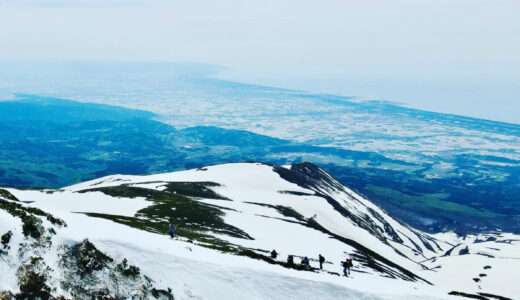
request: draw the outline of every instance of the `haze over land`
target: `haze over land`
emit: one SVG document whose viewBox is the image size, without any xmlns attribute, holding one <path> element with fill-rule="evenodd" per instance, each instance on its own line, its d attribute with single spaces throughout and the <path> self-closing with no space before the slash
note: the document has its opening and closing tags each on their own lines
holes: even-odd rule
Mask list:
<svg viewBox="0 0 520 300">
<path fill-rule="evenodd" d="M 364 195 L 396 216 L 417 227 L 432 232 L 455 230 L 460 233 L 499 229 L 517 232 L 520 228 L 518 197 L 520 186 L 520 125 L 414 110 L 378 101 L 360 102 L 352 98 L 323 94 L 314 94 L 220 80 L 209 77 L 221 68 L 212 65 L 159 63 L 74 63 L 9 64 L 0 70 L 0 99 L 17 101 L 0 103 L 3 130 L 0 134 L 3 163 L 0 167 L 0 181 L 7 185 L 58 187 L 97 177 L 116 173 L 131 174 L 151 174 L 226 162 L 253 161 L 283 164 L 307 161 L 318 164 L 342 182 Z M 127 107 L 142 111 L 128 111 L 119 107 L 96 105 L 58 100 L 51 97 Z"/>
<path fill-rule="evenodd" d="M 14 1 L 0 0 L 0 60 L 67 60 L 188 61 L 215 64 L 231 68 L 221 77 L 235 81 L 338 94 L 355 97 L 400 102 L 416 108 L 516 123 L 520 123 L 520 47 L 518 14 L 520 2 L 513 0 L 440 0 L 412 1 L 408 0 L 332 1 L 167 1 L 163 0 L 105 1 L 62 0 L 44 1 Z"/>
</svg>

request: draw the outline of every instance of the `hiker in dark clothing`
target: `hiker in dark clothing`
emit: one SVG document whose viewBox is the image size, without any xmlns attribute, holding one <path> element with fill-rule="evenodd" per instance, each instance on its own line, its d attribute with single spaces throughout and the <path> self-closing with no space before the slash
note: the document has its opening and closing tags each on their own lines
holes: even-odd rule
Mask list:
<svg viewBox="0 0 520 300">
<path fill-rule="evenodd" d="M 341 263 L 343 267 L 343 272 L 344 276 L 348 276 L 348 273 L 347 272 L 349 267 L 348 266 L 348 261 L 346 260 L 344 261 L 341 262 Z"/>
<path fill-rule="evenodd" d="M 320 254 L 319 255 L 319 259 L 320 269 L 323 269 L 323 263 L 325 262 L 325 258 Z"/>
<path fill-rule="evenodd" d="M 174 232 L 176 228 L 177 227 L 173 224 L 170 224 L 170 226 L 169 230 L 171 238 L 174 238 Z"/>
<path fill-rule="evenodd" d="M 306 265 L 308 266 L 310 265 L 308 257 L 304 257 L 301 262 L 302 265 Z"/>
<path fill-rule="evenodd" d="M 344 259 L 346 260 L 342 262 L 344 276 L 346 276 L 350 275 L 350 271 L 353 266 L 353 264 L 352 255 L 349 255 L 348 258 Z"/>
<path fill-rule="evenodd" d="M 271 253 L 271 257 L 272 259 L 276 259 L 278 254 L 276 251 L 276 250 L 273 249 Z"/>
<path fill-rule="evenodd" d="M 349 275 L 350 275 L 350 271 L 353 266 L 353 261 L 352 256 L 350 253 L 346 261 L 347 263 L 348 268 L 347 269 Z"/>
<path fill-rule="evenodd" d="M 288 265 L 293 266 L 294 264 L 294 257 L 293 255 L 289 255 L 287 259 L 287 261 Z"/>
</svg>

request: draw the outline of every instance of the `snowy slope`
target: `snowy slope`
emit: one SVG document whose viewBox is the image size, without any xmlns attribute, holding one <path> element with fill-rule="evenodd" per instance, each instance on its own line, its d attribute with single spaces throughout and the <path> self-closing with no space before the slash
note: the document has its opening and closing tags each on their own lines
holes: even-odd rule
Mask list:
<svg viewBox="0 0 520 300">
<path fill-rule="evenodd" d="M 520 265 L 520 236 L 508 233 L 495 233 L 491 234 L 474 235 L 463 238 L 458 238 L 453 235 L 442 234 L 436 235 L 440 238 L 453 239 L 457 244 L 448 250 L 444 255 L 432 258 L 422 263 L 429 268 L 436 271 L 427 276 L 434 282 L 440 282 L 445 286 L 455 290 L 475 291 L 505 296 L 516 299 L 520 294 L 520 288 L 518 284 L 520 277 L 519 269 Z M 449 276 L 456 273 L 456 276 Z"/>
<path fill-rule="evenodd" d="M 311 235 L 308 239 L 298 238 L 291 240 L 292 249 L 299 255 L 309 255 L 316 256 L 320 250 L 315 248 L 314 240 L 323 243 L 336 243 L 337 254 L 334 258 L 334 262 L 342 259 L 341 252 L 353 252 L 353 247 L 346 246 L 344 242 L 332 240 L 321 232 L 283 221 L 299 221 L 292 218 L 288 218 L 275 209 L 263 207 L 257 204 L 289 207 L 307 219 L 312 219 L 331 233 L 356 242 L 369 249 L 377 249 L 377 253 L 411 271 L 419 271 L 423 268 L 413 261 L 421 261 L 435 253 L 443 253 L 441 246 L 449 246 L 397 222 L 376 206 L 341 185 L 327 174 L 311 164 L 303 164 L 292 166 L 293 170 L 261 164 L 226 164 L 207 168 L 203 171 L 194 170 L 147 176 L 111 176 L 66 188 L 65 191 L 76 191 L 124 184 L 143 187 L 143 183 L 149 182 L 147 188 L 162 187 L 158 182 L 194 181 L 199 182 L 214 182 L 220 184 L 214 189 L 217 193 L 234 201 L 226 201 L 206 199 L 202 201 L 230 208 L 237 211 L 226 211 L 226 222 L 242 229 L 253 236 L 254 240 L 232 241 L 251 248 L 281 249 L 284 254 L 287 237 Z M 299 185 L 287 180 L 299 181 Z M 283 234 L 273 235 L 277 230 Z M 407 256 L 399 255 L 396 249 Z M 312 171 L 319 172 L 309 176 Z"/>
<path fill-rule="evenodd" d="M 87 238 L 99 249 L 111 257 L 125 259 L 142 270 L 161 289 L 171 288 L 176 299 L 241 299 L 245 295 L 254 299 L 325 299 L 370 298 L 380 299 L 447 298 L 450 291 L 457 291 L 474 294 L 484 292 L 512 297 L 520 293 L 517 287 L 500 278 L 507 276 L 509 270 L 503 266 L 518 264 L 518 244 L 514 235 L 505 235 L 501 238 L 480 243 L 471 237 L 462 240 L 455 236 L 425 234 L 397 221 L 373 204 L 342 185 L 316 166 L 306 163 L 283 167 L 254 163 L 220 165 L 193 170 L 146 176 L 113 175 L 57 190 L 33 191 L 6 189 L 27 207 L 36 207 L 65 221 L 68 226 L 55 228 L 56 234 L 50 237 L 54 246 L 42 251 L 59 278 L 60 245 L 75 244 Z M 17 291 L 15 272 L 25 259 L 8 251 L 9 263 L 0 262 L 0 268 L 9 273 L 0 280 L 0 290 Z M 318 268 L 317 255 L 323 254 L 327 260 L 322 271 L 316 269 L 304 271 L 288 268 L 284 263 L 288 255 L 311 257 L 311 267 Z M 12 245 L 32 238 L 23 237 L 20 221 L 4 212 L 0 217 L 0 234 L 13 230 Z M 342 271 L 340 263 L 348 253 L 354 255 L 355 264 L 352 279 L 334 275 Z M 495 266 L 478 283 L 473 280 L 481 264 Z M 177 224 L 179 237 L 171 241 L 165 234 L 170 223 Z M 492 257 L 480 255 L 486 251 L 502 251 L 502 256 Z M 266 256 L 274 248 L 280 255 L 273 262 Z M 457 255 L 463 245 L 469 245 L 470 254 Z M 67 295 L 67 288 L 57 288 L 56 293 Z M 462 268 L 465 264 L 475 265 L 474 269 Z M 458 279 L 450 280 L 456 274 Z"/>
</svg>

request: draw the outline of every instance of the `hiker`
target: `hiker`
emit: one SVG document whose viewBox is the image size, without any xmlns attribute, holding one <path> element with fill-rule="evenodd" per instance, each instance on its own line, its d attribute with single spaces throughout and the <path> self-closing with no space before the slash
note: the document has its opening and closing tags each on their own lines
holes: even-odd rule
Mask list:
<svg viewBox="0 0 520 300">
<path fill-rule="evenodd" d="M 295 265 L 294 264 L 294 259 L 293 255 L 289 255 L 287 259 L 287 264 L 291 266 Z"/>
<path fill-rule="evenodd" d="M 170 224 L 170 226 L 169 230 L 171 238 L 174 238 L 174 232 L 176 228 L 177 227 L 173 224 Z"/>
<path fill-rule="evenodd" d="M 348 270 L 349 266 L 348 268 L 349 265 L 347 259 L 346 260 L 341 262 L 341 263 L 343 267 L 343 272 L 344 276 L 348 276 Z"/>
<path fill-rule="evenodd" d="M 271 257 L 272 259 L 276 259 L 278 254 L 276 251 L 276 250 L 273 249 L 271 253 Z"/>
<path fill-rule="evenodd" d="M 350 253 L 347 258 L 342 263 L 344 276 L 346 276 L 350 275 L 350 271 L 353 266 L 353 263 L 352 256 Z"/>
<path fill-rule="evenodd" d="M 319 259 L 320 269 L 323 269 L 323 263 L 325 262 L 325 258 L 320 254 L 319 255 Z"/>
<path fill-rule="evenodd" d="M 302 265 L 306 265 L 308 266 L 310 265 L 308 257 L 304 257 L 301 262 Z"/>
<path fill-rule="evenodd" d="M 353 266 L 353 262 L 352 255 L 350 254 L 348 255 L 347 264 L 348 268 L 347 269 L 349 275 L 350 275 L 350 271 Z"/>
</svg>

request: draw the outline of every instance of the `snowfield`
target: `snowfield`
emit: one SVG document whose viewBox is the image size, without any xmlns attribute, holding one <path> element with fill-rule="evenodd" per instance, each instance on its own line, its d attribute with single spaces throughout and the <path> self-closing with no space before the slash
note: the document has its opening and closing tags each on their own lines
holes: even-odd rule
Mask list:
<svg viewBox="0 0 520 300">
<path fill-rule="evenodd" d="M 25 208 L 33 207 L 64 221 L 67 226 L 59 226 L 38 214 L 46 231 L 42 234 L 52 245 L 46 244 L 45 239 L 28 236 L 22 229 L 25 224 L 6 210 L 0 209 L 0 235 L 12 231 L 9 248 L 0 254 L 0 291 L 19 292 L 19 269 L 38 254 L 50 268 L 48 284 L 54 296 L 72 297 L 63 268 L 63 252 L 87 238 L 100 251 L 117 261 L 125 259 L 148 277 L 157 289 L 170 290 L 176 299 L 310 299 L 457 299 L 450 291 L 478 295 L 485 300 L 491 294 L 513 299 L 520 294 L 520 288 L 517 284 L 520 264 L 520 236 L 507 233 L 491 233 L 479 236 L 458 237 L 453 234 L 430 235 L 414 229 L 393 218 L 366 199 L 340 184 L 321 169 L 306 163 L 283 167 L 254 163 L 235 163 L 171 173 L 143 176 L 113 175 L 56 190 L 21 190 L 6 188 L 12 197 L 5 193 L 0 195 L 4 202 L 19 204 Z M 284 265 L 288 255 L 293 255 L 298 265 L 301 257 L 309 256 L 311 268 L 301 271 Z M 354 267 L 350 277 L 339 276 L 343 270 L 340 263 L 350 254 L 354 256 Z M 178 236 L 173 240 L 167 235 L 169 223 L 176 223 Z M 319 269 L 317 258 L 320 253 L 326 258 L 323 270 Z M 121 298 L 140 298 L 132 295 L 132 287 L 128 293 L 120 292 Z M 269 258 L 269 252 L 274 249 L 279 253 L 276 259 Z M 191 211 L 192 207 L 205 212 Z M 27 251 L 19 250 L 23 245 Z"/>
</svg>

